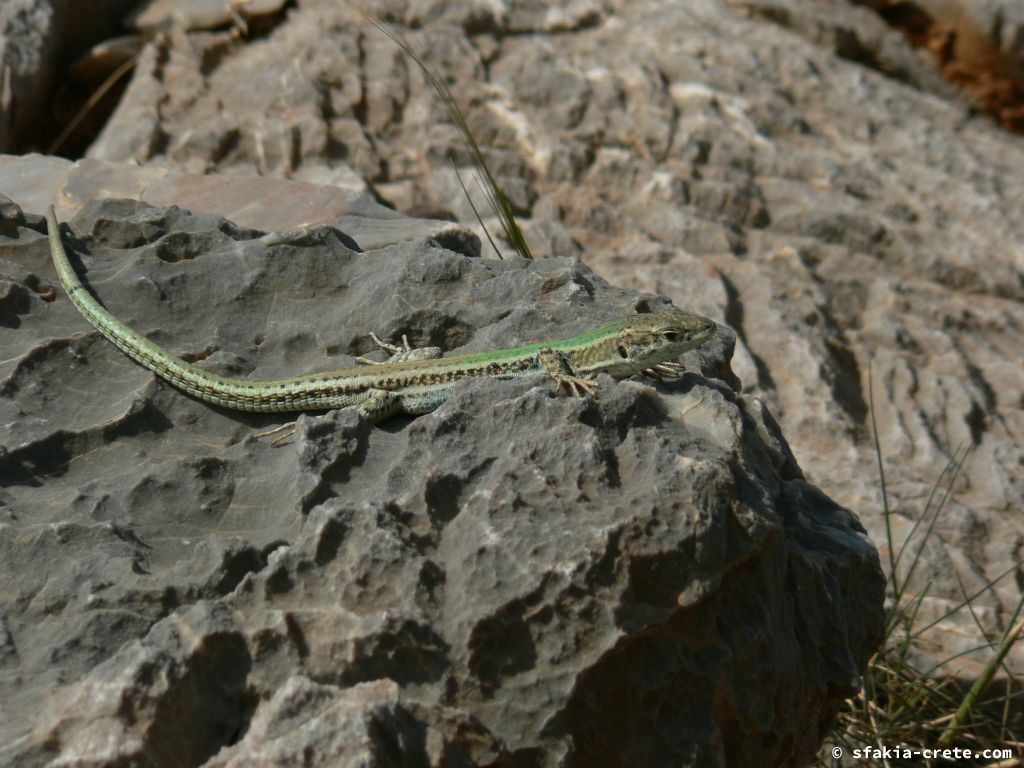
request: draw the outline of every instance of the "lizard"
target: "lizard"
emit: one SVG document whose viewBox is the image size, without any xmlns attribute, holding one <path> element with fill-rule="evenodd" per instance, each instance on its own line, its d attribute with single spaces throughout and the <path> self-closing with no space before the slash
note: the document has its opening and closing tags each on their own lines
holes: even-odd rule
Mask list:
<svg viewBox="0 0 1024 768">
<path fill-rule="evenodd" d="M 352 407 L 374 423 L 399 414 L 414 416 L 432 411 L 450 398 L 456 382 L 474 377 L 511 378 L 526 377 L 547 378 L 576 395 L 593 394 L 598 384 L 593 377 L 604 372 L 619 380 L 642 374 L 655 379 L 677 376 L 684 367 L 675 361 L 682 353 L 701 346 L 715 334 L 717 326 L 712 320 L 677 308 L 629 316 L 574 337 L 498 350 L 444 357 L 438 347 L 411 348 L 405 336 L 402 347 L 384 342 L 371 333 L 372 340 L 393 356 L 385 363 L 359 357 L 355 367 L 271 381 L 224 377 L 198 367 L 160 347 L 113 316 L 85 289 L 65 253 L 54 209 L 51 205 L 46 214 L 51 255 L 65 293 L 84 318 L 127 356 L 186 393 L 210 404 L 234 410 L 261 412 L 310 411 Z"/>
</svg>

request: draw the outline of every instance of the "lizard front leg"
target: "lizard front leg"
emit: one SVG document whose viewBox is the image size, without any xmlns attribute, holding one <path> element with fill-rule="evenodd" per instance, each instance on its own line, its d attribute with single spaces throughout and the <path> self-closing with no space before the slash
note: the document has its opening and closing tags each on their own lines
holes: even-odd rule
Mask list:
<svg viewBox="0 0 1024 768">
<path fill-rule="evenodd" d="M 662 382 L 676 379 L 680 377 L 685 370 L 685 366 L 676 362 L 661 362 L 643 371 L 642 375 L 652 380 Z"/>
<path fill-rule="evenodd" d="M 565 354 L 550 348 L 543 348 L 538 353 L 538 359 L 545 371 L 556 383 L 559 388 L 564 387 L 574 395 L 579 397 L 583 394 L 594 395 L 594 391 L 598 386 L 598 381 L 582 378 L 578 376 L 569 359 Z"/>
</svg>

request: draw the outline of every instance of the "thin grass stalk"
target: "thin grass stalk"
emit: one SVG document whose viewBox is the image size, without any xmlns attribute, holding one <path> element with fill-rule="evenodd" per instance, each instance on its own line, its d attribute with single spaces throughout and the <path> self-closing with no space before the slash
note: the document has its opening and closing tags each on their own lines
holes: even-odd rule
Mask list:
<svg viewBox="0 0 1024 768">
<path fill-rule="evenodd" d="M 951 495 L 956 479 L 970 452 L 969 448 L 961 454 L 959 445 L 949 460 L 933 486 L 932 491 L 921 515 L 912 527 L 910 532 L 904 541 L 896 560 L 897 564 L 902 557 L 903 551 L 923 521 L 929 520 L 921 540 L 916 547 L 916 551 L 900 588 L 900 592 L 895 595 L 895 602 L 898 607 L 904 592 L 908 586 L 924 552 L 924 548 L 934 532 L 939 516 Z M 949 469 L 951 470 L 946 488 L 933 513 L 929 508 L 935 495 L 935 490 Z M 893 612 L 888 623 L 892 624 L 894 618 L 900 618 Z M 897 584 L 895 578 L 892 583 Z"/>
<path fill-rule="evenodd" d="M 941 748 L 949 747 L 970 716 L 978 699 L 990 683 L 996 671 L 1024 629 L 1024 618 L 1004 633 L 999 646 L 996 652 L 986 665 L 979 677 L 971 687 L 957 711 L 952 721 L 939 738 L 937 745 Z M 1018 603 L 1017 613 L 1021 608 L 1021 603 Z"/>
<path fill-rule="evenodd" d="M 963 650 L 944 659 L 921 672 L 922 676 L 929 676 L 935 674 L 936 672 L 957 659 L 987 650 L 995 652 L 996 648 L 992 643 L 988 642 L 983 645 L 979 645 Z"/>
<path fill-rule="evenodd" d="M 500 259 L 501 254 L 494 241 L 489 231 L 483 222 L 482 218 L 469 193 L 453 158 L 449 158 L 451 162 L 453 170 L 469 205 L 481 227 L 489 243 Z"/>
<path fill-rule="evenodd" d="M 922 627 L 913 631 L 911 636 L 915 639 L 943 621 L 956 613 L 964 607 L 968 601 L 973 599 L 991 590 L 1003 579 L 1012 573 L 1018 572 L 1024 565 L 1024 561 L 1019 561 L 982 587 L 966 599 L 955 605 L 933 621 Z"/>
<path fill-rule="evenodd" d="M 1011 714 L 1010 705 L 1011 701 L 1016 697 L 1012 689 L 1011 681 L 1013 676 L 1008 674 L 1005 683 L 1006 692 L 1002 695 L 1002 710 L 998 737 L 1000 741 L 1005 741 L 1007 737 L 1007 733 L 1009 725 L 1009 719 Z M 989 702 L 985 702 L 981 705 L 983 706 Z"/>
<path fill-rule="evenodd" d="M 371 22 L 401 48 L 418 66 L 426 79 L 444 103 L 451 118 L 461 133 L 464 145 L 481 175 L 485 179 L 489 202 L 500 222 L 506 238 L 516 252 L 524 258 L 533 260 L 532 253 L 516 220 L 510 203 L 494 177 L 464 115 L 447 85 L 438 73 L 430 68 L 408 40 L 399 32 L 381 20 L 370 14 L 366 14 Z"/>
<path fill-rule="evenodd" d="M 992 649 L 993 645 L 993 641 L 989 639 L 988 634 L 986 630 L 974 609 L 973 604 L 973 600 L 967 598 L 967 590 L 959 571 L 953 566 L 953 572 L 955 576 L 962 594 L 967 602 L 967 609 L 976 627 L 981 635 L 986 640 L 986 649 Z M 1012 625 L 1016 619 L 1015 615 L 1008 623 Z"/>
<path fill-rule="evenodd" d="M 909 583 L 923 554 L 926 542 L 930 539 L 941 513 L 952 493 L 957 478 L 970 452 L 970 448 L 965 449 L 961 456 L 960 451 L 960 446 L 958 446 L 953 455 L 947 464 L 952 464 L 952 471 L 946 488 L 925 530 L 923 540 L 917 548 L 904 582 L 904 588 Z M 922 514 L 922 518 L 927 518 L 928 512 L 927 507 Z"/>
<path fill-rule="evenodd" d="M 884 519 L 890 567 L 890 577 L 898 600 L 899 591 L 896 570 L 896 561 L 894 553 L 893 537 L 885 474 L 876 420 L 873 392 L 873 362 L 869 358 L 868 365 L 868 380 L 869 410 L 872 429 L 872 434 L 881 487 Z"/>
<path fill-rule="evenodd" d="M 928 516 L 928 512 L 932 507 L 933 502 L 938 489 L 942 487 L 944 477 L 951 469 L 954 465 L 953 459 L 949 459 L 946 463 L 932 486 L 921 516 L 914 521 L 909 533 L 901 544 L 895 560 L 897 566 L 902 559 L 904 553 L 912 541 L 914 535 L 921 524 Z"/>
<path fill-rule="evenodd" d="M 119 66 L 114 72 L 110 74 L 66 125 L 47 150 L 47 154 L 55 155 L 85 117 L 127 72 L 131 71 L 136 66 L 138 59 L 138 54 L 134 54 Z"/>
</svg>

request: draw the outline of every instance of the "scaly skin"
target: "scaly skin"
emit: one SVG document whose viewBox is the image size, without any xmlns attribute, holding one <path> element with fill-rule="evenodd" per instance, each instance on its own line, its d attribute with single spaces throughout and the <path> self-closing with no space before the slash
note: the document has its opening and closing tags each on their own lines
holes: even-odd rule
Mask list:
<svg viewBox="0 0 1024 768">
<path fill-rule="evenodd" d="M 547 377 L 576 394 L 591 393 L 596 384 L 591 377 L 604 372 L 620 380 L 642 373 L 653 377 L 676 374 L 682 367 L 672 362 L 686 351 L 700 346 L 715 334 L 715 323 L 709 319 L 677 309 L 631 316 L 575 337 L 494 351 L 442 358 L 437 348 L 403 349 L 380 343 L 394 354 L 389 362 L 271 381 L 256 381 L 218 376 L 174 356 L 113 317 L 84 288 L 65 254 L 53 206 L 47 212 L 50 247 L 54 263 L 65 291 L 80 313 L 103 335 L 129 357 L 188 394 L 217 406 L 244 411 L 269 412 L 300 411 L 355 407 L 366 417 L 376 421 L 401 413 L 413 415 L 432 411 L 449 398 L 456 382 L 473 377 L 511 378 L 522 377 Z"/>
</svg>

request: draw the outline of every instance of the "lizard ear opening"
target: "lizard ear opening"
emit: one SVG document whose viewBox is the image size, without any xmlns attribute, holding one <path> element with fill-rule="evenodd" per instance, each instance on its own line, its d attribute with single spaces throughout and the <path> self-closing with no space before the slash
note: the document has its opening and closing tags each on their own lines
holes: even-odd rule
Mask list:
<svg viewBox="0 0 1024 768">
<path fill-rule="evenodd" d="M 617 351 L 621 358 L 628 359 L 628 351 L 625 345 L 621 344 L 617 346 Z"/>
</svg>

